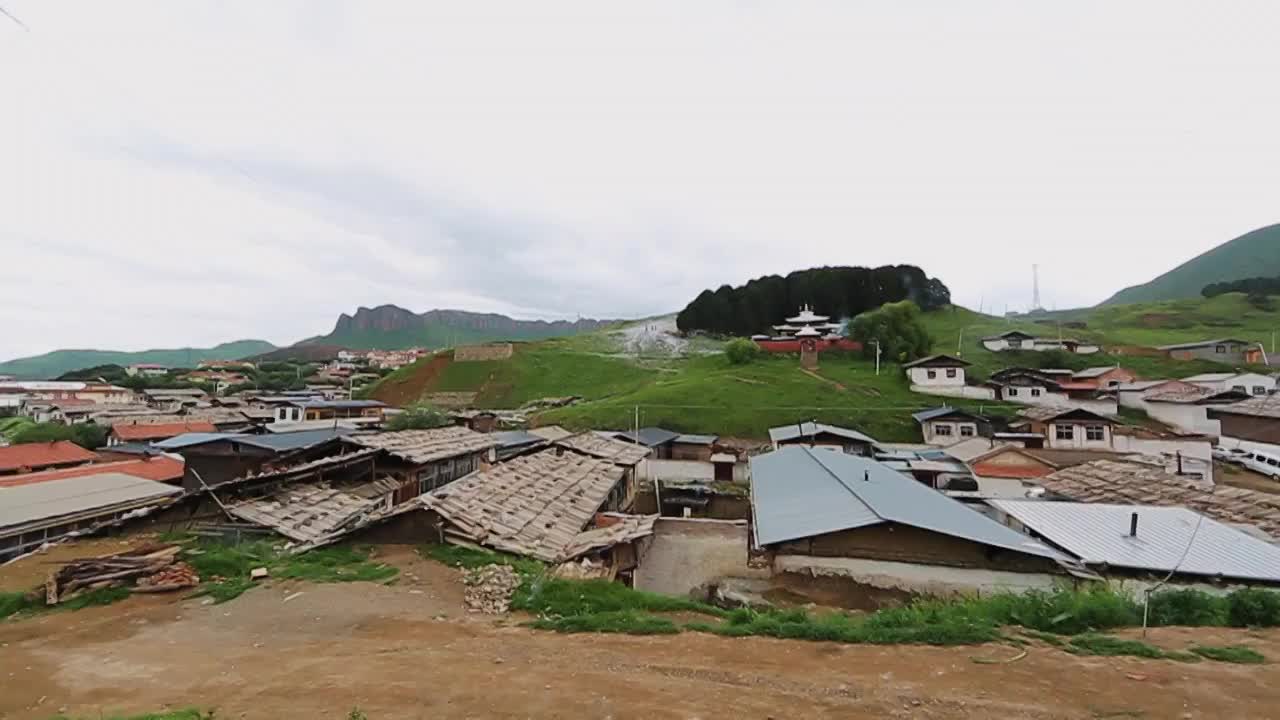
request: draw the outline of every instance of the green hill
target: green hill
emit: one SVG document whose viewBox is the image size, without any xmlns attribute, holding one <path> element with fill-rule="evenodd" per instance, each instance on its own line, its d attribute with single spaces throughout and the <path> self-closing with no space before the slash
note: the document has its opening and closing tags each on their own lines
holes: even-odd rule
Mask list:
<svg viewBox="0 0 1280 720">
<path fill-rule="evenodd" d="M 1124 289 L 1102 304 L 1109 305 L 1169 300 L 1200 297 L 1203 288 L 1212 283 L 1255 277 L 1280 275 L 1280 223 L 1255 230 L 1221 245 L 1144 284 Z"/>
<path fill-rule="evenodd" d="M 71 371 L 95 366 L 112 364 L 124 366 L 136 363 L 152 363 L 175 367 L 193 367 L 202 360 L 227 360 L 240 359 L 272 350 L 276 347 L 268 342 L 260 340 L 241 340 L 222 344 L 209 348 L 155 349 L 135 352 L 73 349 L 59 350 L 41 355 L 7 361 L 0 364 L 0 374 L 14 375 L 20 379 L 44 379 L 53 378 Z"/>
<path fill-rule="evenodd" d="M 415 347 L 440 348 L 507 340 L 536 340 L 593 331 L 604 326 L 609 322 L 583 319 L 575 321 L 516 320 L 503 315 L 452 310 L 432 310 L 420 314 L 394 305 L 383 305 L 373 308 L 360 307 L 354 315 L 341 314 L 330 334 L 301 341 L 298 346 L 325 345 L 357 349 L 402 349 Z"/>
</svg>

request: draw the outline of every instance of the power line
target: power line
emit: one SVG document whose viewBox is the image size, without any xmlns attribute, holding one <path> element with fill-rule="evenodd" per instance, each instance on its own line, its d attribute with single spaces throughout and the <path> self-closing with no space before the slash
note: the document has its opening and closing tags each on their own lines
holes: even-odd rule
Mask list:
<svg viewBox="0 0 1280 720">
<path fill-rule="evenodd" d="M 18 18 L 7 10 L 2 6 L 0 6 L 0 13 L 7 17 L 24 30 L 30 33 L 30 28 Z"/>
</svg>

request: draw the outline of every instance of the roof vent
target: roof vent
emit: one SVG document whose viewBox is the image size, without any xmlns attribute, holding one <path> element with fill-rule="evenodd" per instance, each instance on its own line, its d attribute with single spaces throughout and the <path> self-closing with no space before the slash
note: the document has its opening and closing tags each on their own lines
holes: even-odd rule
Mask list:
<svg viewBox="0 0 1280 720">
<path fill-rule="evenodd" d="M 870 478 L 869 475 L 869 470 L 864 469 L 864 482 L 869 482 Z"/>
<path fill-rule="evenodd" d="M 1131 515 L 1130 522 L 1129 537 L 1136 537 L 1138 528 L 1138 513 L 1134 511 Z"/>
</svg>

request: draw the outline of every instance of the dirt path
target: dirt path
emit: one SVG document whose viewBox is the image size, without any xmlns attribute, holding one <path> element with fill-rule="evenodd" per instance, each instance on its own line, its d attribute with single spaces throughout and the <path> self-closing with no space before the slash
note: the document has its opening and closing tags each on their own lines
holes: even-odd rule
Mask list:
<svg viewBox="0 0 1280 720">
<path fill-rule="evenodd" d="M 394 586 L 272 584 L 224 605 L 142 596 L 114 606 L 0 624 L 0 718 L 47 718 L 61 710 L 88 717 L 187 706 L 217 707 L 219 718 L 340 718 L 357 705 L 369 718 L 812 718 L 1275 718 L 1280 711 L 1280 665 L 1184 664 L 1123 658 L 1078 658 L 1044 646 L 1033 646 L 1025 659 L 1008 665 L 976 665 L 971 656 L 1010 656 L 1007 646 L 947 648 L 849 646 L 756 638 L 730 639 L 697 634 L 653 637 L 554 634 L 530 631 L 507 621 L 461 613 L 461 587 L 454 572 L 401 550 L 384 557 L 404 568 L 404 577 Z M 1188 642 L 1247 643 L 1272 658 L 1280 658 L 1280 632 L 1167 630 L 1154 633 L 1153 642 L 1179 648 Z"/>
</svg>

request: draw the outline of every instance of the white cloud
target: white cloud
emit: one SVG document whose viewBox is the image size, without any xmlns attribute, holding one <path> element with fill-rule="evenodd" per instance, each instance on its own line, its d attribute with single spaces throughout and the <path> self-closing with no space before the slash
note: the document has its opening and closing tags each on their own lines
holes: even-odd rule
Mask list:
<svg viewBox="0 0 1280 720">
<path fill-rule="evenodd" d="M 1030 301 L 1030 264 L 1039 262 L 1045 303 L 1063 307 L 1096 302 L 1238 234 L 1276 220 L 1280 51 L 1269 36 L 1280 17 L 1276 3 L 1078 2 L 1053 6 L 1003 1 L 887 3 L 299 2 L 58 3 L 0 0 L 31 29 L 0 21 L 0 311 L 0 358 L 70 346 L 140 348 L 261 337 L 282 343 L 327 330 L 335 315 L 361 304 L 392 302 L 420 310 L 447 306 L 541 316 L 638 315 L 679 308 L 703 288 L 819 264 L 915 263 L 946 282 L 959 302 L 996 308 Z"/>
</svg>

